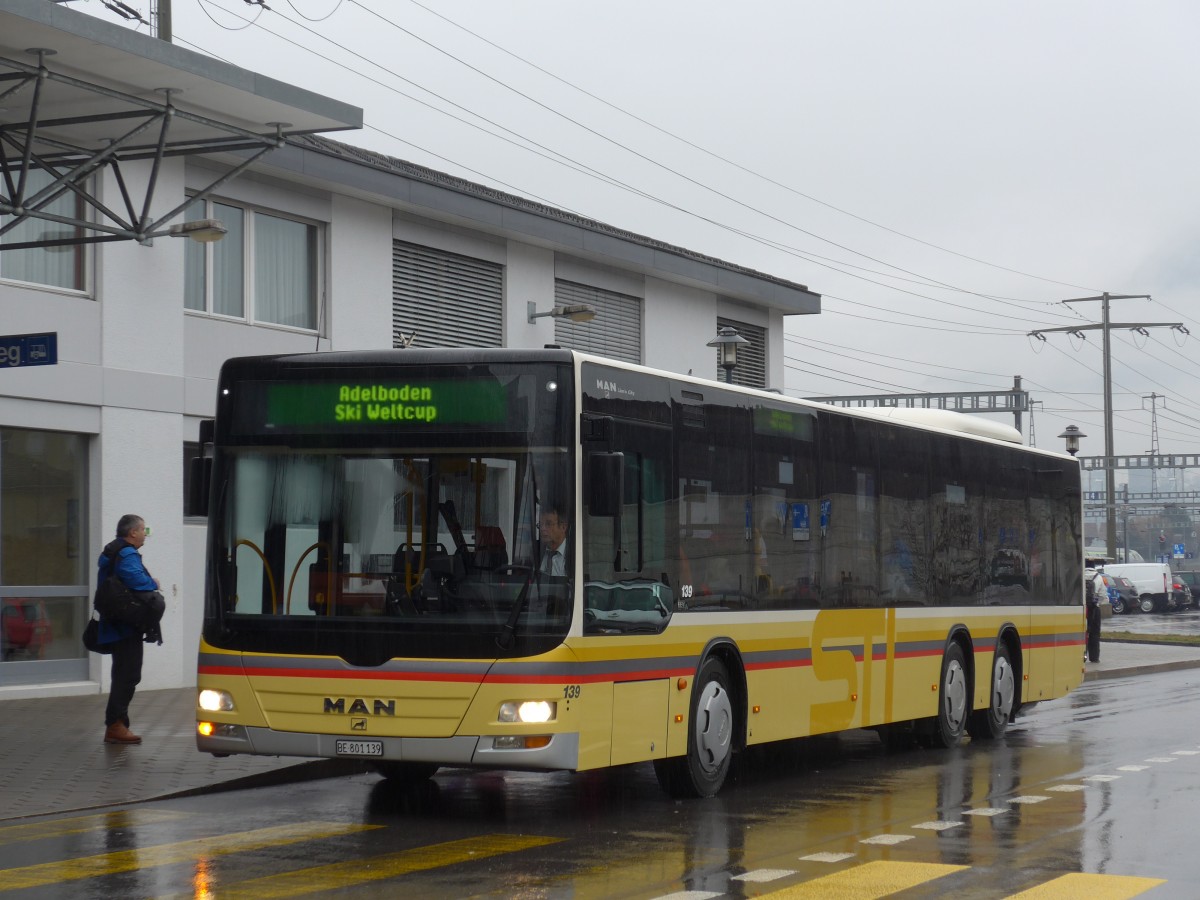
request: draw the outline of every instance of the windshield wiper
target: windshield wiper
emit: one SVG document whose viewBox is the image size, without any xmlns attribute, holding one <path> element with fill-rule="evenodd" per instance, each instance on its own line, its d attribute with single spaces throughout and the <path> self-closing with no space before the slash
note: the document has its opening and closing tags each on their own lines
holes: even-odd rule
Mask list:
<svg viewBox="0 0 1200 900">
<path fill-rule="evenodd" d="M 531 571 L 516 598 L 509 616 L 496 638 L 496 645 L 505 651 L 511 647 L 515 634 L 516 624 L 525 606 L 530 589 L 534 581 L 534 572 Z"/>
</svg>

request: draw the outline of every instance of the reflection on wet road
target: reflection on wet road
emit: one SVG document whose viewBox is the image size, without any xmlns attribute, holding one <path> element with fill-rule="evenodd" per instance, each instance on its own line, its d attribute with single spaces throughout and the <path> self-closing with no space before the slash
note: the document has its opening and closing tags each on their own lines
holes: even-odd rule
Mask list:
<svg viewBox="0 0 1200 900">
<path fill-rule="evenodd" d="M 415 788 L 397 789 L 371 775 L 145 804 L 122 811 L 35 821 L 0 828 L 0 898 L 87 897 L 472 897 L 585 898 L 876 897 L 1066 898 L 1200 897 L 1200 876 L 1193 855 L 1200 772 L 1200 671 L 1188 670 L 1087 684 L 1070 697 L 1033 710 L 1000 743 L 939 751 L 913 749 L 889 754 L 872 732 L 789 743 L 744 754 L 735 783 L 712 801 L 675 802 L 660 793 L 649 765 L 584 775 L 448 771 Z"/>
</svg>

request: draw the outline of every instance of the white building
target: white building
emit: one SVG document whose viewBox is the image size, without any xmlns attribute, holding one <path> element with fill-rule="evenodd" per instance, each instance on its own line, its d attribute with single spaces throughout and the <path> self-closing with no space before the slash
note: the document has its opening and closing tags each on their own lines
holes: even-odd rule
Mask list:
<svg viewBox="0 0 1200 900">
<path fill-rule="evenodd" d="M 30 342 L 0 340 L 0 699 L 107 690 L 107 659 L 84 652 L 79 639 L 95 585 L 96 557 L 123 513 L 144 515 L 152 533 L 142 554 L 169 601 L 162 646 L 147 651 L 142 687 L 178 687 L 193 683 L 201 615 L 205 524 L 183 516 L 185 458 L 195 450 L 200 420 L 213 416 L 215 378 L 224 359 L 246 354 L 395 347 L 414 335 L 417 346 L 539 346 L 550 341 L 680 372 L 719 376 L 712 340 L 720 326 L 731 325 L 752 342 L 734 380 L 766 387 L 783 387 L 783 316 L 819 313 L 819 298 L 805 287 L 446 175 L 311 135 L 361 125 L 361 111 L 42 0 L 0 0 L 0 76 L 0 128 L 8 138 L 0 180 L 0 330 L 5 335 L 53 335 L 56 360 L 28 358 Z M 204 244 L 164 236 L 170 223 L 217 217 L 228 229 L 222 241 Z M 598 309 L 597 319 L 584 325 L 530 314 L 581 301 Z M 280 134 L 287 144 L 255 159 Z"/>
</svg>

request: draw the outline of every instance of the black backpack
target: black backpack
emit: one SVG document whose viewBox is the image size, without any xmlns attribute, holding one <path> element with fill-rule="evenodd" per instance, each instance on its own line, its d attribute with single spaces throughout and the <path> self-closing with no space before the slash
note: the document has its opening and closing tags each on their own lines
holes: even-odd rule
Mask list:
<svg viewBox="0 0 1200 900">
<path fill-rule="evenodd" d="M 105 555 L 110 559 L 110 574 L 98 585 L 94 598 L 94 608 L 104 620 L 114 623 L 128 625 L 143 633 L 156 632 L 165 610 L 165 600 L 159 591 L 133 591 L 116 575 L 117 553 L 105 550 Z"/>
</svg>

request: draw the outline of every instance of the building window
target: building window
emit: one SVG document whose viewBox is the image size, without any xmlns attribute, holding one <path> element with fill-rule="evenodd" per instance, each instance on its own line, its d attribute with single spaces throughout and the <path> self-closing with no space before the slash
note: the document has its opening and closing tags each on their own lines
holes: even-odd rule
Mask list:
<svg viewBox="0 0 1200 900">
<path fill-rule="evenodd" d="M 80 642 L 81 631 L 90 615 L 89 578 L 94 568 L 94 557 L 86 537 L 88 440 L 84 435 L 26 429 L 0 428 L 0 686 L 61 680 L 76 680 L 87 677 L 87 655 Z"/>
<path fill-rule="evenodd" d="M 0 278 L 78 291 L 86 290 L 85 275 L 86 248 L 81 244 L 0 251 Z M 82 228 L 36 218 L 27 218 L 10 230 L 0 233 L 0 245 L 60 239 L 78 239 L 82 237 Z M 67 190 L 41 209 L 47 213 L 79 220 L 84 218 L 83 200 L 75 193 Z M 51 175 L 43 171 L 29 170 L 25 197 L 32 197 L 52 182 Z M 0 231 L 12 222 L 14 217 L 0 215 Z M 4 182 L 0 180 L 0 195 L 8 196 L 3 189 Z"/>
<path fill-rule="evenodd" d="M 766 376 L 766 328 L 723 317 L 717 317 L 717 328 L 732 327 L 750 343 L 739 345 L 737 353 L 737 364 L 732 373 L 733 384 L 762 389 L 767 387 Z M 716 356 L 717 364 L 714 377 L 719 381 L 723 380 L 719 351 Z"/>
<path fill-rule="evenodd" d="M 640 298 L 591 286 L 558 279 L 555 283 L 555 305 L 587 304 L 595 310 L 596 318 L 586 323 L 576 323 L 560 318 L 555 320 L 555 343 L 566 348 L 595 354 L 632 363 L 642 363 L 642 302 Z"/>
<path fill-rule="evenodd" d="M 312 331 L 319 329 L 318 305 L 320 272 L 319 230 L 316 224 L 250 207 L 217 200 L 196 200 L 185 209 L 184 220 L 218 218 L 228 231 L 220 241 L 204 244 L 189 242 L 185 252 L 185 309 L 203 313 Z"/>
<path fill-rule="evenodd" d="M 396 240 L 393 244 L 393 347 L 401 347 L 416 333 L 417 345 L 421 347 L 498 347 L 503 345 L 503 266 L 493 262 Z"/>
<path fill-rule="evenodd" d="M 203 457 L 203 446 L 198 442 L 185 441 L 183 445 L 183 454 L 182 458 L 183 470 L 183 503 L 186 511 L 188 507 L 188 499 L 191 495 L 192 487 L 192 460 Z"/>
</svg>

